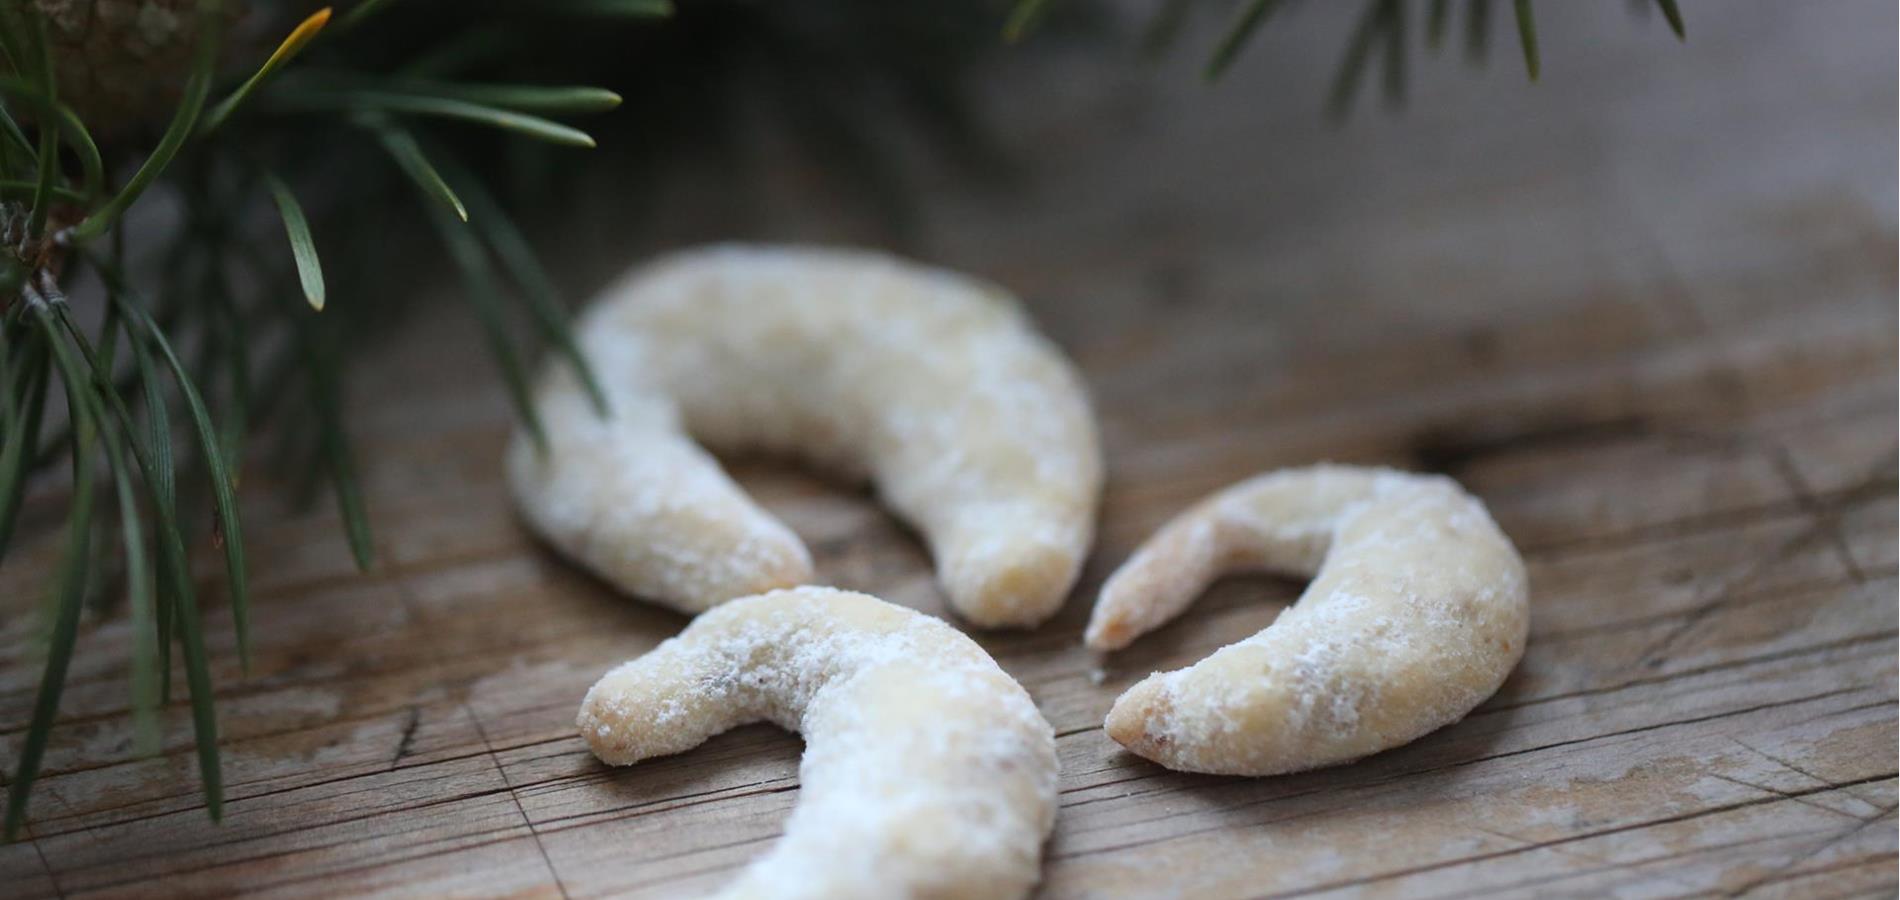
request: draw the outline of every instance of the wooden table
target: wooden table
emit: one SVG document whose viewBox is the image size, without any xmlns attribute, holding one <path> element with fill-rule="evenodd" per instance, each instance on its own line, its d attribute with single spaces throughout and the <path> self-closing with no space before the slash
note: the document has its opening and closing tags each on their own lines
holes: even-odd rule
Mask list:
<svg viewBox="0 0 1900 900">
<path fill-rule="evenodd" d="M 1214 90 L 1193 83 L 1191 57 L 1145 72 L 1110 48 L 1023 52 L 983 83 L 985 105 L 1026 171 L 1005 187 L 921 167 L 916 254 L 1010 284 L 1088 374 L 1112 471 L 1095 556 L 1065 613 L 1040 631 L 978 636 L 1035 697 L 1059 734 L 1062 804 L 1042 890 L 1049 897 L 1364 894 L 1893 895 L 1896 845 L 1896 354 L 1895 7 L 1887 0 L 1791 3 L 1689 4 L 1690 43 L 1624 17 L 1621 3 L 1543 5 L 1545 82 L 1527 86 L 1507 42 L 1481 75 L 1450 58 L 1417 60 L 1410 110 L 1329 128 L 1318 114 L 1348 11 L 1298 8 Z M 798 740 L 766 726 L 744 727 L 686 755 L 611 771 L 592 760 L 570 725 L 581 693 L 600 672 L 681 628 L 683 618 L 617 596 L 531 542 L 509 511 L 498 464 L 511 416 L 465 316 L 450 305 L 363 362 L 354 399 L 381 566 L 356 576 L 329 510 L 294 513 L 261 472 L 245 483 L 256 585 L 254 672 L 238 673 L 225 614 L 212 616 L 229 800 L 222 826 L 205 821 L 182 708 L 166 713 L 163 756 L 137 758 L 126 713 L 124 621 L 90 623 L 32 808 L 31 840 L 0 847 L 0 894 L 471 894 L 679 896 L 716 887 L 773 841 L 797 795 Z M 1182 666 L 1268 623 L 1299 586 L 1265 579 L 1223 583 L 1178 623 L 1101 662 L 1077 638 L 1099 581 L 1154 527 L 1204 492 L 1259 470 L 1322 459 L 1374 462 L 1453 473 L 1484 499 L 1530 561 L 1535 623 L 1527 657 L 1503 689 L 1464 721 L 1405 748 L 1323 772 L 1256 780 L 1176 775 L 1121 752 L 1099 729 L 1112 698 L 1150 670 Z M 726 235 L 876 242 L 881 233 L 836 205 L 797 157 L 785 158 L 739 224 L 692 201 L 712 179 L 681 176 L 661 199 L 665 225 L 613 225 L 613 197 L 579 212 L 569 243 L 586 286 L 662 244 Z M 825 580 L 940 613 L 926 554 L 868 498 L 766 463 L 735 470 L 808 540 Z M 37 675 L 24 608 L 54 552 L 48 525 L 9 564 L 0 692 L 0 764 L 11 772 Z M 35 495 L 28 521 L 55 523 L 62 498 L 55 484 Z"/>
</svg>

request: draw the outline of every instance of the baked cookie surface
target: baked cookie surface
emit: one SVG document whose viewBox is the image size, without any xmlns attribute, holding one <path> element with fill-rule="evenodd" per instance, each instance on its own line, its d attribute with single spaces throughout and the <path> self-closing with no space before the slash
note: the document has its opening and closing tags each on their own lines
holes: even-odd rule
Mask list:
<svg viewBox="0 0 1900 900">
<path fill-rule="evenodd" d="M 1052 730 L 1026 692 L 968 637 L 939 619 L 858 593 L 809 586 L 735 600 L 697 617 L 680 635 L 606 674 L 588 693 L 577 718 L 580 732 L 599 759 L 616 766 L 687 750 L 716 734 L 749 722 L 770 721 L 804 736 L 800 795 L 779 842 L 718 896 L 729 897 L 893 898 L 1003 898 L 1025 896 L 1039 879 L 1041 850 L 1054 821 L 1057 767 Z"/>
<path fill-rule="evenodd" d="M 1523 654 L 1529 626 L 1527 582 L 1521 558 L 1478 500 L 1447 478 L 1360 467 L 1325 465 L 1266 473 L 1217 492 L 1163 526 L 1104 585 L 1084 637 L 1090 647 L 1115 650 L 1175 617 L 1223 573 L 1253 571 L 1312 577 L 1305 592 L 1267 628 L 1184 669 L 1151 675 L 1118 698 L 1105 720 L 1108 734 L 1133 752 L 1179 771 L 1265 776 L 1334 764 L 1401 745 L 1459 719 L 1496 691 Z"/>
<path fill-rule="evenodd" d="M 1051 616 L 1066 596 L 1090 544 L 1102 475 L 1101 453 L 1084 388 L 1071 366 L 1002 290 L 962 276 L 867 252 L 727 245 L 682 252 L 636 270 L 606 291 L 577 324 L 577 334 L 611 405 L 611 416 L 596 415 L 578 378 L 565 366 L 550 363 L 537 388 L 536 403 L 548 441 L 542 453 L 525 432 L 517 435 L 508 455 L 509 482 L 529 524 L 555 547 L 626 591 L 692 613 L 726 600 L 811 580 L 807 549 L 785 525 L 751 501 L 704 448 L 790 454 L 849 477 L 869 478 L 889 508 L 917 528 L 929 545 L 952 609 L 978 626 L 1031 626 Z"/>
</svg>

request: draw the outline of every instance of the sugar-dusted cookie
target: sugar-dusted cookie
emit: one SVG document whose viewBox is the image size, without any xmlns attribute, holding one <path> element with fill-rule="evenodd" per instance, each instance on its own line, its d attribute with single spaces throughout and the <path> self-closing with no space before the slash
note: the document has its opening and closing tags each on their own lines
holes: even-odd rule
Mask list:
<svg viewBox="0 0 1900 900">
<path fill-rule="evenodd" d="M 726 897 L 895 898 L 1004 898 L 1025 896 L 1038 880 L 1041 849 L 1054 821 L 1057 768 L 1052 730 L 1026 692 L 968 637 L 939 619 L 862 594 L 809 586 L 734 600 L 696 618 L 680 635 L 606 674 L 587 694 L 578 716 L 578 729 L 600 760 L 620 766 L 689 749 L 713 735 L 748 722 L 769 721 L 804 735 L 800 796 L 779 842 L 722 893 Z"/>
<path fill-rule="evenodd" d="M 1093 649 L 1117 649 L 1181 613 L 1217 576 L 1235 571 L 1262 571 L 1313 577 L 1302 597 L 1269 627 L 1185 669 L 1152 675 L 1124 692 L 1106 717 L 1108 735 L 1132 751 L 1176 770 L 1263 776 L 1340 763 L 1403 744 L 1459 719 L 1496 690 L 1523 654 L 1528 631 L 1527 584 L 1522 560 L 1480 503 L 1447 478 L 1343 466 L 1318 466 L 1264 474 L 1217 492 L 1164 526 L 1104 585 L 1084 638 Z"/>
<path fill-rule="evenodd" d="M 518 434 L 507 461 L 515 495 L 530 524 L 556 546 L 626 591 L 693 613 L 742 595 L 809 581 L 812 569 L 805 547 L 783 524 L 749 500 L 700 445 L 731 451 L 761 450 L 796 455 L 849 476 L 868 476 L 889 506 L 918 529 L 928 543 L 953 610 L 979 626 L 1030 626 L 1052 616 L 1071 586 L 1092 538 L 1103 463 L 1091 415 L 1078 375 L 1003 291 L 984 282 L 868 252 L 720 245 L 681 253 L 636 270 L 608 290 L 578 324 L 579 339 L 612 403 L 611 417 L 597 417 L 571 370 L 552 364 L 538 386 L 537 403 L 549 444 L 544 453 Z"/>
</svg>

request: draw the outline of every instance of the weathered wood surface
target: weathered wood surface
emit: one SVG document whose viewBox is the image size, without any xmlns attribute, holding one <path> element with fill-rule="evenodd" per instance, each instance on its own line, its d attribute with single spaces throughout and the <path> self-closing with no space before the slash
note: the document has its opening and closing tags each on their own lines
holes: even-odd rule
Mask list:
<svg viewBox="0 0 1900 900">
<path fill-rule="evenodd" d="M 1504 53 L 1482 77 L 1448 60 L 1422 66 L 1409 113 L 1330 130 L 1314 115 L 1344 21 L 1274 31 L 1219 90 L 1203 91 L 1176 69 L 1139 74 L 1097 52 L 1026 60 L 996 80 L 990 103 L 1030 171 L 1007 191 L 972 191 L 928 175 L 918 253 L 1010 284 L 1088 373 L 1112 466 L 1098 551 L 1066 613 L 1041 631 L 978 636 L 1038 700 L 1059 734 L 1063 802 L 1043 887 L 1047 897 L 1361 894 L 1893 895 L 1896 845 L 1895 7 L 1889 2 L 1691 4 L 1688 47 L 1622 19 L 1621 4 L 1544 4 L 1546 83 L 1527 88 Z M 714 887 L 773 840 L 796 796 L 797 739 L 763 726 L 740 729 L 686 755 L 613 772 L 593 762 L 570 728 L 578 698 L 598 673 L 679 629 L 682 618 L 617 597 L 533 544 L 511 516 L 498 473 L 510 416 L 471 329 L 447 312 L 416 324 L 429 338 L 375 353 L 358 380 L 358 421 L 381 567 L 355 576 L 330 512 L 291 513 L 259 473 L 246 487 L 256 583 L 256 670 L 239 675 L 226 627 L 215 634 L 229 800 L 222 826 L 204 820 L 181 708 L 166 715 L 163 756 L 138 759 L 130 744 L 121 620 L 87 630 L 23 843 L 0 847 L 0 895 L 284 894 L 675 896 Z M 1408 747 L 1331 771 L 1252 781 L 1172 774 L 1118 751 L 1098 727 L 1116 693 L 1152 669 L 1183 665 L 1267 623 L 1298 586 L 1261 580 L 1223 584 L 1181 621 L 1103 663 L 1082 652 L 1077 636 L 1099 580 L 1155 525 L 1206 491 L 1252 472 L 1326 457 L 1449 471 L 1482 496 L 1530 560 L 1535 624 L 1527 658 L 1502 691 L 1463 722 Z M 924 552 L 867 498 L 767 464 L 735 467 L 812 545 L 824 579 L 940 613 Z M 791 164 L 767 178 L 752 235 L 871 240 Z M 10 602 L 0 654 L 0 763 L 11 771 L 37 676 L 22 602 Z M 657 235 L 577 228 L 598 275 L 657 245 L 723 233 L 690 213 Z M 0 594 L 23 595 L 52 556 L 40 540 L 0 575 Z M 55 520 L 57 487 L 34 497 L 33 521 Z"/>
</svg>

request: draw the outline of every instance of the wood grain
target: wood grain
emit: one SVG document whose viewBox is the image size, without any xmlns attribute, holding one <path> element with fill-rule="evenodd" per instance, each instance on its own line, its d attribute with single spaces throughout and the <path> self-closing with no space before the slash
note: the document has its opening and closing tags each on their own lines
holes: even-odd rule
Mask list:
<svg viewBox="0 0 1900 900">
<path fill-rule="evenodd" d="M 1895 10 L 1890 2 L 1760 3 L 1687 4 L 1692 38 L 1681 48 L 1611 4 L 1548 5 L 1544 83 L 1528 88 L 1501 54 L 1483 76 L 1447 60 L 1421 60 L 1409 111 L 1327 128 L 1315 113 L 1347 11 L 1312 10 L 1266 37 L 1216 90 L 1192 84 L 1189 58 L 1146 73 L 1109 51 L 1054 50 L 1011 59 L 982 92 L 1025 169 L 1008 189 L 982 189 L 928 165 L 918 169 L 921 230 L 911 252 L 1010 284 L 1086 371 L 1102 422 L 1111 471 L 1098 548 L 1069 607 L 1044 629 L 977 637 L 1034 695 L 1060 736 L 1062 811 L 1047 853 L 1044 896 L 1891 896 L 1896 886 Z M 141 758 L 131 745 L 122 618 L 89 622 L 33 804 L 29 840 L 0 847 L 0 896 L 345 895 L 679 896 L 716 887 L 773 841 L 797 795 L 797 739 L 765 727 L 740 728 L 689 754 L 614 771 L 595 764 L 571 729 L 578 699 L 597 674 L 681 628 L 682 618 L 618 597 L 534 544 L 510 514 L 499 473 L 510 412 L 470 326 L 451 305 L 411 324 L 415 338 L 365 353 L 353 393 L 380 566 L 356 576 L 332 512 L 293 510 L 260 466 L 245 482 L 255 581 L 253 672 L 239 672 L 224 610 L 211 616 L 228 794 L 224 824 L 205 821 L 183 707 L 166 710 L 161 755 Z M 1323 772 L 1256 780 L 1177 775 L 1120 752 L 1099 727 L 1117 693 L 1153 669 L 1182 666 L 1270 621 L 1299 585 L 1243 578 L 1220 584 L 1183 619 L 1107 660 L 1083 652 L 1078 635 L 1099 582 L 1153 527 L 1205 492 L 1259 470 L 1321 459 L 1374 462 L 1453 473 L 1486 501 L 1531 565 L 1534 623 L 1527 659 L 1498 694 L 1464 721 L 1405 748 Z M 736 224 L 692 214 L 705 181 L 680 180 L 655 201 L 689 213 L 632 229 L 610 196 L 582 202 L 569 268 L 590 284 L 659 246 L 732 235 L 879 242 L 791 153 L 765 172 L 755 218 Z M 812 546 L 823 579 L 942 614 L 924 551 L 867 497 L 768 462 L 738 460 L 734 471 Z M 38 675 L 28 601 L 9 602 L 0 640 L 0 766 L 12 770 Z M 60 485 L 33 494 L 21 550 L 0 573 L 0 597 L 28 597 L 54 556 Z"/>
</svg>

